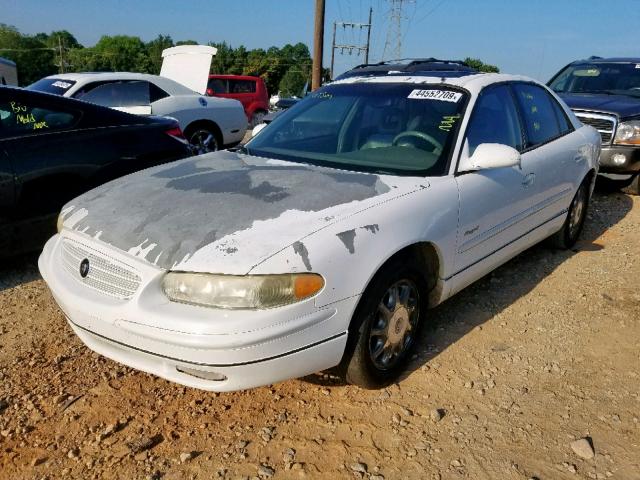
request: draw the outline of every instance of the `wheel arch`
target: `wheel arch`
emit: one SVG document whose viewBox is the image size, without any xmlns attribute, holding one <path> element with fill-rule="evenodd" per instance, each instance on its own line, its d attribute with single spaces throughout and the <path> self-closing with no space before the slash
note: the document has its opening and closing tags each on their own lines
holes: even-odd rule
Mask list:
<svg viewBox="0 0 640 480">
<path fill-rule="evenodd" d="M 195 129 L 203 127 L 210 129 L 213 132 L 221 149 L 224 145 L 224 139 L 220 128 L 217 123 L 211 120 L 205 119 L 198 119 L 200 120 L 195 120 L 188 124 L 184 129 L 184 135 L 188 138 Z"/>
</svg>

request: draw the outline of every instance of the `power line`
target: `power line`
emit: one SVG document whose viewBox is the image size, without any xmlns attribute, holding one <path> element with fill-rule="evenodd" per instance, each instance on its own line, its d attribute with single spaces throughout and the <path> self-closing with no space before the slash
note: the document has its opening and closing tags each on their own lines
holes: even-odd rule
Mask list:
<svg viewBox="0 0 640 480">
<path fill-rule="evenodd" d="M 364 52 L 365 60 L 364 64 L 369 62 L 372 19 L 373 8 L 369 8 L 369 18 L 368 23 L 348 22 L 333 22 L 333 34 L 331 54 L 331 66 L 330 71 L 331 79 L 334 78 L 335 53 L 338 49 L 342 55 L 346 51 L 350 56 L 354 52 L 358 55 Z M 347 31 L 352 33 L 351 38 L 355 41 L 354 34 L 355 30 L 358 29 L 358 42 L 336 44 L 336 32 L 338 26 L 342 27 L 343 33 Z M 366 29 L 367 35 L 367 39 L 366 44 L 362 45 L 360 35 L 364 29 Z"/>
<path fill-rule="evenodd" d="M 402 21 L 404 18 L 403 9 L 404 5 L 415 2 L 415 0 L 386 0 L 390 3 L 389 18 L 389 27 L 387 31 L 387 35 L 383 52 L 382 59 L 386 59 L 387 52 L 390 52 L 393 57 L 397 59 L 402 58 L 402 42 L 403 38 L 402 25 Z"/>
</svg>

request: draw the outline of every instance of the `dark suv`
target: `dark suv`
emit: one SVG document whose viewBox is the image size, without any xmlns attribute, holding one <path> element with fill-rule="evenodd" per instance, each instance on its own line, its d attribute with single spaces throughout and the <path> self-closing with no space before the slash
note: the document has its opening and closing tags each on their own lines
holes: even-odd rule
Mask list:
<svg viewBox="0 0 640 480">
<path fill-rule="evenodd" d="M 640 58 L 609 58 L 591 57 L 586 60 L 576 61 L 566 66 L 549 81 L 548 85 L 557 92 L 583 123 L 593 126 L 600 132 L 602 139 L 602 149 L 600 157 L 600 173 L 617 175 L 607 177 L 607 183 L 621 188 L 629 186 L 632 193 L 640 196 Z"/>
</svg>

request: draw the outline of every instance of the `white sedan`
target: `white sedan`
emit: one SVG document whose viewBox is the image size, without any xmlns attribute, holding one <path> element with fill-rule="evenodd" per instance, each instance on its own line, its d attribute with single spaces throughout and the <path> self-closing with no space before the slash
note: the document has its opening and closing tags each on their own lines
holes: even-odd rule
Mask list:
<svg viewBox="0 0 640 480">
<path fill-rule="evenodd" d="M 431 320 L 430 309 L 532 245 L 548 238 L 559 248 L 572 247 L 581 232 L 598 167 L 600 140 L 594 128 L 582 125 L 552 91 L 528 78 L 498 74 L 476 74 L 448 78 L 442 71 L 435 76 L 420 74 L 347 79 L 323 87 L 277 118 L 240 150 L 213 153 L 160 166 L 109 183 L 71 201 L 59 216 L 59 233 L 49 240 L 39 260 L 39 269 L 76 334 L 93 350 L 122 363 L 191 387 L 219 391 L 256 387 L 338 366 L 348 382 L 367 388 L 383 387 L 399 377 L 423 326 Z"/>
<path fill-rule="evenodd" d="M 236 100 L 211 97 L 201 94 L 172 79 L 156 75 L 122 72 L 107 72 L 103 73 L 76 73 L 58 74 L 43 78 L 26 88 L 61 95 L 113 108 L 133 114 L 167 116 L 173 117 L 178 121 L 185 136 L 197 153 L 205 153 L 238 144 L 242 140 L 247 128 L 247 120 L 241 103 Z"/>
</svg>

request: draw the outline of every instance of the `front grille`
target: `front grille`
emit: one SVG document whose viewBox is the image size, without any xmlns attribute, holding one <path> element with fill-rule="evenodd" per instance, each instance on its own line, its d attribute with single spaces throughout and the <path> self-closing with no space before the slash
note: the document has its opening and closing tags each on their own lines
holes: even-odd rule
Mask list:
<svg viewBox="0 0 640 480">
<path fill-rule="evenodd" d="M 123 263 L 71 239 L 63 239 L 61 253 L 62 263 L 69 274 L 84 285 L 104 294 L 121 299 L 128 299 L 132 297 L 140 286 L 141 278 L 133 268 Z M 89 271 L 84 279 L 80 273 L 80 264 L 85 259 L 89 260 Z"/>
<path fill-rule="evenodd" d="M 584 124 L 592 126 L 601 134 L 602 144 L 610 144 L 614 135 L 617 124 L 617 118 L 611 115 L 591 113 L 589 112 L 576 111 L 575 113 L 577 118 Z"/>
</svg>

